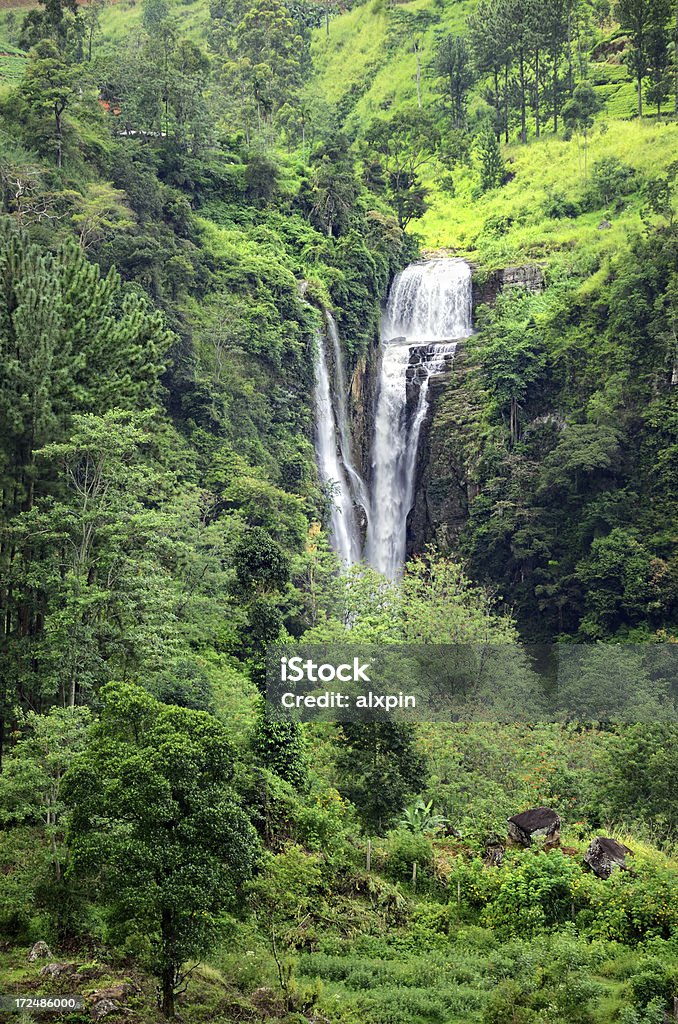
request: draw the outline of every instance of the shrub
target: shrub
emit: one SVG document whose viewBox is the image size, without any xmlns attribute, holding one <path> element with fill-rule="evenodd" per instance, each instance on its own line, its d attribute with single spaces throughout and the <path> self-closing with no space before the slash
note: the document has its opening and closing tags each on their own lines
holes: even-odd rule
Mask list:
<svg viewBox="0 0 678 1024">
<path fill-rule="evenodd" d="M 593 166 L 590 179 L 584 195 L 584 205 L 587 210 L 592 210 L 602 207 L 616 209 L 620 209 L 623 204 L 621 199 L 634 191 L 636 184 L 636 173 L 632 167 L 624 163 L 614 156 L 610 156 L 597 161 Z"/>
<path fill-rule="evenodd" d="M 553 219 L 574 218 L 578 216 L 581 211 L 579 204 L 569 197 L 561 190 L 546 186 L 546 198 L 543 205 L 543 213 L 545 217 Z"/>
<path fill-rule="evenodd" d="M 575 902 L 575 884 L 582 874 L 582 869 L 570 859 L 558 852 L 547 856 L 535 855 L 530 852 L 523 855 L 520 861 L 502 873 L 501 886 L 497 895 L 484 914 L 485 921 L 503 933 L 527 935 L 561 924 L 570 919 Z"/>
<path fill-rule="evenodd" d="M 430 872 L 433 861 L 432 843 L 423 835 L 413 833 L 404 829 L 398 829 L 391 832 L 387 838 L 386 845 L 386 870 L 388 875 L 395 880 L 406 881 L 412 880 L 413 865 L 416 861 L 418 879 Z"/>
</svg>

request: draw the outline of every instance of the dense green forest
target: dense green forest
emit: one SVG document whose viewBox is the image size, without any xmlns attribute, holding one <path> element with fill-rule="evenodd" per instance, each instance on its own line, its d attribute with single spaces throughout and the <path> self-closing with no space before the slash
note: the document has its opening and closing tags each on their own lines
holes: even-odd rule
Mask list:
<svg viewBox="0 0 678 1024">
<path fill-rule="evenodd" d="M 82 996 L 84 1004 L 61 1019 L 312 1024 L 658 1024 L 674 1019 L 678 986 L 678 755 L 675 708 L 640 666 L 621 661 L 628 644 L 678 644 L 678 8 L 674 0 L 106 0 L 0 0 L 0 997 Z M 263 703 L 266 649 L 280 642 L 595 644 L 612 679 L 629 678 L 651 700 L 652 722 L 590 721 L 305 724 L 273 720 Z M 314 368 L 328 313 L 337 324 L 355 452 L 367 476 L 382 306 L 395 275 L 411 262 L 434 255 L 463 257 L 473 267 L 474 329 L 436 389 L 423 439 L 404 576 L 392 582 L 361 563 L 345 571 L 331 544 L 332 489 L 319 476 L 314 449 Z M 560 829 L 522 845 L 506 826 L 510 816 L 545 805 L 560 817 Z M 628 847 L 625 868 L 600 878 L 583 860 L 598 835 Z M 28 1007 L 6 1018 L 25 1024 L 35 1012 Z"/>
</svg>

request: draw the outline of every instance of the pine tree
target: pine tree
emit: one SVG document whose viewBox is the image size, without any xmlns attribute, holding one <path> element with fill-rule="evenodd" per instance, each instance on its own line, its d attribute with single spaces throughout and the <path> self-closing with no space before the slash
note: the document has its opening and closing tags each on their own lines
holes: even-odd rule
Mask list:
<svg viewBox="0 0 678 1024">
<path fill-rule="evenodd" d="M 476 151 L 480 164 L 480 185 L 483 192 L 498 187 L 503 183 L 506 171 L 499 144 L 493 131 L 488 127 L 479 134 L 476 139 Z"/>
</svg>

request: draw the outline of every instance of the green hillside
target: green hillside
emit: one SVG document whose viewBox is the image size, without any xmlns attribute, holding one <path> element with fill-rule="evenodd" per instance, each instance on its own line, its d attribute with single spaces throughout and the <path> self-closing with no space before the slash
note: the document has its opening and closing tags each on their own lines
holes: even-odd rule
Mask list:
<svg viewBox="0 0 678 1024">
<path fill-rule="evenodd" d="M 0 991 L 2 1020 L 44 1019 L 33 999 L 79 998 L 55 1019 L 232 1024 L 667 1024 L 678 997 L 678 763 L 675 653 L 678 634 L 678 155 L 675 6 L 665 0 L 369 0 L 366 4 L 308 0 L 52 0 L 0 6 Z M 270 659 L 300 644 L 341 651 L 388 647 L 409 686 L 417 650 L 435 686 L 451 681 L 436 645 L 468 657 L 478 689 L 444 721 L 288 722 L 264 702 Z M 365 534 L 400 494 L 375 487 L 376 424 L 386 356 L 379 330 L 385 301 L 398 272 L 431 255 L 461 257 L 470 315 L 454 336 L 455 353 L 428 378 L 428 333 L 402 363 L 401 416 L 381 446 L 394 451 L 418 418 L 418 444 L 406 450 L 414 494 L 402 520 L 403 558 L 392 578 L 377 571 Z M 360 551 L 349 568 L 341 559 L 339 510 Z"/>
</svg>

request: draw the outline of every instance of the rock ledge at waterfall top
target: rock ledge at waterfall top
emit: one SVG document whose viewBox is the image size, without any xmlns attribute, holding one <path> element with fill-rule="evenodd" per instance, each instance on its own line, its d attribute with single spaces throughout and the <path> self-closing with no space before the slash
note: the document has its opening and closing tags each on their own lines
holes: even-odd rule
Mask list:
<svg viewBox="0 0 678 1024">
<path fill-rule="evenodd" d="M 503 290 L 509 288 L 523 288 L 532 292 L 537 292 L 543 290 L 545 283 L 543 270 L 537 263 L 518 266 L 510 266 L 489 272 L 487 275 L 479 273 L 479 268 L 471 263 L 473 270 L 473 301 L 474 305 L 494 303 L 499 293 Z"/>
</svg>

